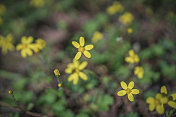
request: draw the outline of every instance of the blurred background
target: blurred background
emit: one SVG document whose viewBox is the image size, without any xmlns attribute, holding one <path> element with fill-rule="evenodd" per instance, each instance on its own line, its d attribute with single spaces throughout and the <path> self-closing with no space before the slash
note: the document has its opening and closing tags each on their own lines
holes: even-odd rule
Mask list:
<svg viewBox="0 0 176 117">
<path fill-rule="evenodd" d="M 172 117 L 176 116 L 176 110 L 166 105 L 164 114 L 158 115 L 155 111 L 150 112 L 146 103 L 146 98 L 150 96 L 154 97 L 157 92 L 160 92 L 160 87 L 163 85 L 167 86 L 168 94 L 176 92 L 176 10 L 176 0 L 117 0 L 87 0 L 0 0 L 0 36 L 6 38 L 10 33 L 13 37 L 12 43 L 15 48 L 21 41 L 21 36 L 32 36 L 35 41 L 38 37 L 46 41 L 46 46 L 39 52 L 25 58 L 21 57 L 21 53 L 15 49 L 4 53 L 2 50 L 3 46 L 0 46 L 0 117 L 28 117 L 32 116 L 53 117 Z M 90 59 L 83 57 L 79 61 L 87 61 L 88 65 L 83 72 L 89 77 L 87 81 L 80 79 L 77 85 L 67 81 L 69 75 L 65 73 L 66 67 L 73 59 L 77 51 L 72 45 L 72 41 L 79 41 L 79 36 L 84 36 L 87 44 L 93 43 L 94 47 L 90 52 L 92 56 Z M 140 89 L 140 94 L 135 96 L 135 100 L 131 103 L 126 96 L 120 97 L 116 93 L 121 89 L 120 82 L 123 81 L 129 83 L 132 79 L 135 83 L 135 88 Z M 144 74 L 142 79 L 138 79 L 133 73 L 134 66 L 125 62 L 125 57 L 128 56 L 129 49 L 133 49 L 138 55 L 141 62 L 137 64 L 144 68 Z M 53 71 L 57 67 L 61 74 L 60 79 L 62 82 L 62 87 L 58 88 Z M 8 93 L 9 90 L 13 90 L 13 96 Z"/>
</svg>

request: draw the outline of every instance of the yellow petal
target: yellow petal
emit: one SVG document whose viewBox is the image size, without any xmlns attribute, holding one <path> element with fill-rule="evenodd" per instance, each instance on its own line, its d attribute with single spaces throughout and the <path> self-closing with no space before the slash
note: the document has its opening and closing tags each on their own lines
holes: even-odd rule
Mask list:
<svg viewBox="0 0 176 117">
<path fill-rule="evenodd" d="M 82 72 L 79 72 L 79 76 L 84 80 L 87 80 L 88 79 L 86 75 Z"/>
<path fill-rule="evenodd" d="M 25 37 L 24 35 L 21 39 L 22 43 L 26 43 L 27 39 L 26 35 Z"/>
<path fill-rule="evenodd" d="M 132 81 L 128 84 L 128 88 L 131 89 L 134 87 L 134 82 Z"/>
<path fill-rule="evenodd" d="M 153 103 L 149 105 L 149 110 L 152 111 L 156 108 L 155 107 L 154 103 Z"/>
<path fill-rule="evenodd" d="M 146 99 L 146 103 L 150 104 L 154 104 L 154 98 L 153 97 L 149 97 Z"/>
<path fill-rule="evenodd" d="M 157 113 L 159 114 L 163 114 L 164 112 L 164 106 L 162 105 L 157 105 L 156 108 Z"/>
<path fill-rule="evenodd" d="M 135 54 L 133 50 L 130 50 L 129 53 L 130 56 L 133 56 Z"/>
<path fill-rule="evenodd" d="M 160 99 L 160 100 L 162 104 L 166 104 L 168 102 L 168 98 L 166 96 L 162 96 Z"/>
<path fill-rule="evenodd" d="M 73 80 L 73 74 L 69 76 L 68 80 L 69 82 Z"/>
<path fill-rule="evenodd" d="M 89 50 L 93 49 L 94 46 L 92 45 L 86 45 L 85 48 L 85 50 Z"/>
<path fill-rule="evenodd" d="M 122 90 L 118 92 L 117 95 L 120 96 L 124 96 L 126 93 L 126 91 L 124 90 Z"/>
<path fill-rule="evenodd" d="M 84 53 L 84 54 L 87 58 L 91 58 L 91 54 L 87 51 L 82 52 Z"/>
<path fill-rule="evenodd" d="M 33 42 L 33 37 L 31 36 L 29 36 L 26 42 L 27 43 L 29 44 Z"/>
<path fill-rule="evenodd" d="M 123 89 L 127 89 L 127 84 L 123 81 L 121 81 L 121 86 Z"/>
<path fill-rule="evenodd" d="M 166 86 L 162 86 L 160 91 L 162 91 L 160 92 L 167 95 L 167 90 Z"/>
<path fill-rule="evenodd" d="M 22 49 L 22 45 L 20 44 L 19 43 L 16 47 L 16 50 L 21 50 Z"/>
<path fill-rule="evenodd" d="M 87 61 L 85 61 L 81 63 L 79 67 L 79 71 L 80 70 L 84 69 L 87 65 L 88 64 Z"/>
<path fill-rule="evenodd" d="M 80 46 L 79 43 L 75 42 L 77 41 L 72 41 L 72 45 L 77 48 L 81 47 Z"/>
<path fill-rule="evenodd" d="M 134 98 L 132 94 L 130 94 L 132 93 L 128 94 L 128 98 L 130 101 L 134 101 Z"/>
<path fill-rule="evenodd" d="M 78 78 L 79 80 L 78 76 L 79 75 L 75 73 L 73 76 L 73 83 L 75 86 L 78 82 Z"/>
<path fill-rule="evenodd" d="M 33 54 L 31 50 L 29 49 L 28 50 L 27 48 L 26 53 L 30 56 Z"/>
<path fill-rule="evenodd" d="M 23 49 L 21 52 L 22 57 L 25 58 L 26 58 L 26 53 Z"/>
<path fill-rule="evenodd" d="M 159 99 L 160 100 L 162 96 L 160 93 L 157 93 L 156 95 L 156 99 Z"/>
<path fill-rule="evenodd" d="M 84 37 L 80 37 L 79 41 L 80 45 L 80 46 L 84 46 L 85 42 Z"/>
<path fill-rule="evenodd" d="M 174 101 L 175 99 L 176 101 L 176 93 L 172 94 L 171 95 Z"/>
<path fill-rule="evenodd" d="M 72 73 L 72 69 L 71 68 L 67 68 L 66 70 L 65 68 L 65 72 L 68 74 L 71 74 Z"/>
<path fill-rule="evenodd" d="M 78 52 L 75 56 L 75 60 L 77 60 L 81 57 L 82 53 L 80 52 Z"/>
<path fill-rule="evenodd" d="M 141 92 L 137 89 L 133 89 L 131 90 L 132 92 L 130 93 L 135 94 L 139 94 Z"/>
<path fill-rule="evenodd" d="M 176 109 L 176 102 L 172 101 L 169 101 L 168 104 L 169 106 L 175 109 Z"/>
<path fill-rule="evenodd" d="M 73 60 L 73 62 L 74 68 L 78 68 L 79 64 L 80 64 L 78 60 Z"/>
</svg>

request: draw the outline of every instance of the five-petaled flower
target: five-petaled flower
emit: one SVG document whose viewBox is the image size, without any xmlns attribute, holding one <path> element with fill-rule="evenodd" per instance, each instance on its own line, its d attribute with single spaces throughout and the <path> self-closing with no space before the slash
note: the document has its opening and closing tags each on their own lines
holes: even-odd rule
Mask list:
<svg viewBox="0 0 176 117">
<path fill-rule="evenodd" d="M 138 78 L 141 79 L 143 78 L 144 71 L 143 67 L 141 67 L 137 66 L 136 68 L 135 66 L 134 74 L 137 75 Z"/>
<path fill-rule="evenodd" d="M 141 92 L 137 89 L 133 89 L 134 85 L 134 83 L 132 80 L 128 85 L 127 87 L 127 84 L 123 81 L 121 81 L 121 87 L 125 90 L 121 90 L 116 94 L 119 96 L 124 96 L 126 93 L 128 95 L 128 99 L 131 101 L 135 100 L 134 99 L 133 94 L 138 94 Z"/>
<path fill-rule="evenodd" d="M 8 34 L 7 37 L 0 36 L 0 46 L 2 49 L 2 53 L 5 54 L 9 51 L 11 51 L 15 49 L 15 48 L 12 42 L 13 42 L 13 36 L 10 34 Z"/>
<path fill-rule="evenodd" d="M 85 61 L 80 64 L 79 61 L 75 60 L 74 59 L 73 63 L 68 64 L 66 69 L 65 70 L 66 73 L 71 74 L 68 79 L 69 83 L 71 81 L 73 81 L 73 83 L 75 86 L 78 82 L 79 78 L 80 75 L 80 78 L 84 79 L 82 80 L 87 80 L 88 79 L 86 75 L 87 74 L 85 74 L 81 71 L 87 66 L 87 62 Z"/>
<path fill-rule="evenodd" d="M 138 63 L 140 59 L 139 58 L 137 54 L 135 54 L 133 50 L 129 50 L 128 54 L 129 52 L 129 56 L 125 58 L 125 61 L 132 64 L 134 63 Z"/>
<path fill-rule="evenodd" d="M 72 41 L 73 46 L 77 48 L 78 50 L 77 55 L 76 53 L 75 59 L 77 60 L 81 57 L 82 53 L 88 58 L 91 58 L 91 54 L 87 51 L 93 49 L 94 46 L 92 45 L 87 45 L 84 47 L 85 42 L 84 37 L 80 37 L 79 42 L 78 44 L 76 41 Z"/>
<path fill-rule="evenodd" d="M 32 56 L 33 53 L 32 50 L 33 49 L 35 45 L 33 43 L 32 45 L 33 39 L 33 38 L 34 37 L 30 36 L 29 37 L 23 36 L 21 40 L 21 44 L 18 44 L 16 48 L 17 50 L 21 50 L 21 54 L 24 59 L 25 57 L 26 59 L 27 55 Z"/>
<path fill-rule="evenodd" d="M 123 24 L 126 25 L 130 25 L 134 18 L 132 14 L 129 12 L 125 12 L 124 14 L 119 17 L 119 21 Z"/>
<path fill-rule="evenodd" d="M 164 112 L 164 106 L 162 102 L 161 101 L 162 96 L 159 92 L 158 95 L 157 93 L 155 98 L 151 97 L 148 97 L 146 101 L 147 104 L 148 102 L 149 106 L 149 110 L 152 111 L 156 108 L 157 113 L 159 114 L 163 114 Z"/>
<path fill-rule="evenodd" d="M 116 1 L 112 4 L 114 5 L 109 6 L 106 11 L 108 11 L 106 12 L 110 15 L 113 15 L 119 12 L 122 12 L 124 9 L 122 5 L 120 4 L 121 3 Z"/>
</svg>

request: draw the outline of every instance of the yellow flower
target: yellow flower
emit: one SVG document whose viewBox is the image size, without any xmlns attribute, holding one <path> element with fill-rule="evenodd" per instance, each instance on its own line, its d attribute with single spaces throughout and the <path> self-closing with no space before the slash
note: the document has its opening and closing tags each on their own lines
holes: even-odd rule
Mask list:
<svg viewBox="0 0 176 117">
<path fill-rule="evenodd" d="M 38 7 L 42 7 L 44 4 L 44 0 L 31 0 L 30 3 L 31 6 Z"/>
<path fill-rule="evenodd" d="M 106 10 L 109 15 L 113 15 L 119 12 L 122 12 L 124 8 L 123 7 L 120 3 L 116 1 L 116 2 L 113 3 L 113 5 L 108 7 L 107 10 Z"/>
<path fill-rule="evenodd" d="M 85 74 L 81 71 L 87 66 L 87 62 L 85 61 L 80 64 L 79 61 L 75 60 L 74 59 L 73 63 L 68 64 L 66 70 L 65 68 L 65 72 L 68 74 L 71 74 L 68 79 L 69 83 L 71 81 L 73 81 L 73 84 L 76 85 L 78 83 L 79 77 L 83 79 L 83 80 L 87 80 L 88 79 L 86 75 L 87 74 Z"/>
<path fill-rule="evenodd" d="M 6 8 L 3 4 L 0 4 L 0 15 L 1 15 L 5 12 Z"/>
<path fill-rule="evenodd" d="M 91 58 L 91 54 L 87 51 L 93 49 L 94 46 L 92 45 L 87 45 L 84 47 L 85 42 L 84 37 L 80 37 L 79 42 L 78 44 L 76 41 L 72 41 L 73 46 L 79 49 L 78 50 L 78 51 L 75 57 L 75 60 L 77 60 L 81 57 L 82 53 L 88 58 Z"/>
<path fill-rule="evenodd" d="M 132 64 L 133 63 L 138 63 L 139 62 L 139 58 L 137 54 L 135 54 L 133 50 L 130 50 L 129 52 L 129 56 L 125 58 L 125 61 Z"/>
<path fill-rule="evenodd" d="M 127 87 L 127 85 L 123 80 L 121 83 L 121 86 L 124 90 L 119 91 L 117 94 L 119 96 L 124 96 L 126 93 L 128 95 L 128 99 L 131 101 L 135 100 L 134 99 L 133 94 L 138 94 L 141 92 L 137 89 L 133 89 L 134 85 L 134 83 L 132 80 L 128 85 Z"/>
<path fill-rule="evenodd" d="M 127 30 L 128 34 L 129 34 L 133 33 L 133 29 L 132 28 L 128 28 Z"/>
<path fill-rule="evenodd" d="M 176 109 L 176 102 L 174 102 L 176 99 L 176 93 L 172 94 L 168 97 L 167 96 L 167 90 L 166 86 L 162 86 L 160 90 L 161 94 L 161 100 L 160 98 L 161 103 L 166 104 L 166 103 L 171 107 Z"/>
<path fill-rule="evenodd" d="M 33 46 L 33 49 L 35 53 L 37 53 L 41 50 L 46 46 L 46 43 L 43 39 L 39 38 L 36 40 L 35 46 Z"/>
<path fill-rule="evenodd" d="M 13 36 L 10 34 L 9 33 L 6 37 L 6 38 L 2 36 L 0 36 L 0 46 L 2 49 L 2 53 L 5 54 L 9 51 L 7 50 L 11 51 L 14 50 L 14 46 L 12 42 L 13 42 Z"/>
<path fill-rule="evenodd" d="M 137 75 L 138 78 L 141 79 L 143 78 L 144 71 L 143 67 L 141 67 L 137 66 L 136 68 L 135 66 L 134 74 Z"/>
<path fill-rule="evenodd" d="M 60 83 L 58 83 L 58 87 L 61 87 L 63 85 Z"/>
<path fill-rule="evenodd" d="M 92 43 L 95 43 L 103 38 L 103 34 L 99 32 L 95 32 L 91 40 L 92 40 Z"/>
<path fill-rule="evenodd" d="M 55 76 L 58 77 L 60 76 L 60 73 L 58 69 L 55 69 L 54 72 Z"/>
<path fill-rule="evenodd" d="M 32 56 L 33 52 L 32 51 L 35 45 L 33 43 L 32 45 L 33 39 L 32 35 L 31 37 L 30 35 L 29 37 L 23 36 L 21 40 L 21 44 L 18 44 L 16 47 L 17 50 L 21 50 L 21 54 L 24 59 L 25 57 L 26 59 L 27 55 Z"/>
<path fill-rule="evenodd" d="M 153 97 L 148 97 L 146 101 L 147 104 L 148 102 L 149 106 L 149 110 L 152 111 L 156 108 L 157 113 L 159 114 L 163 114 L 164 112 L 164 105 L 160 102 L 161 96 L 162 98 L 161 94 L 157 93 L 159 94 L 156 94 L 155 100 Z"/>
<path fill-rule="evenodd" d="M 120 15 L 119 20 L 122 24 L 127 25 L 131 24 L 131 23 L 133 20 L 134 19 L 132 14 L 128 12 L 126 12 L 121 16 Z"/>
<path fill-rule="evenodd" d="M 11 90 L 8 91 L 9 94 L 13 94 L 13 91 Z"/>
</svg>

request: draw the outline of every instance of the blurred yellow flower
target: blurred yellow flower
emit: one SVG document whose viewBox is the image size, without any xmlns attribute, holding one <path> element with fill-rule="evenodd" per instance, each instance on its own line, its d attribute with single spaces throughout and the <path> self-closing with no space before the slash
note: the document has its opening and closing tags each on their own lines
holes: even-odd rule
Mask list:
<svg viewBox="0 0 176 117">
<path fill-rule="evenodd" d="M 143 67 L 141 67 L 137 66 L 136 68 L 135 66 L 134 74 L 137 75 L 138 78 L 141 79 L 143 78 L 144 71 Z"/>
<path fill-rule="evenodd" d="M 11 90 L 8 91 L 9 94 L 13 94 L 13 91 Z"/>
<path fill-rule="evenodd" d="M 133 29 L 132 28 L 128 28 L 127 30 L 128 34 L 129 34 L 133 33 Z"/>
<path fill-rule="evenodd" d="M 129 56 L 125 58 L 125 61 L 132 64 L 134 63 L 138 63 L 140 59 L 139 58 L 137 54 L 135 54 L 133 50 L 131 50 L 127 53 L 129 53 Z"/>
<path fill-rule="evenodd" d="M 46 43 L 43 39 L 39 38 L 35 41 L 37 42 L 34 44 L 36 46 L 33 46 L 33 49 L 35 53 L 37 53 L 41 50 L 46 46 Z"/>
<path fill-rule="evenodd" d="M 167 96 L 167 90 L 166 86 L 162 86 L 160 90 L 161 94 L 161 99 L 160 100 L 162 104 L 166 104 L 166 103 L 171 107 L 176 109 L 176 101 L 175 103 L 176 97 L 176 93 L 172 94 L 168 97 Z"/>
<path fill-rule="evenodd" d="M 134 19 L 132 14 L 129 12 L 125 12 L 124 14 L 119 17 L 119 21 L 123 24 L 126 25 L 130 25 L 133 20 Z"/>
<path fill-rule="evenodd" d="M 4 11 L 5 13 L 6 8 L 3 4 L 0 4 L 0 15 L 3 15 Z"/>
<path fill-rule="evenodd" d="M 5 54 L 9 51 L 7 50 L 11 51 L 15 49 L 15 48 L 12 42 L 13 42 L 13 36 L 10 34 L 9 33 L 6 37 L 0 36 L 0 46 L 2 49 L 2 53 Z"/>
<path fill-rule="evenodd" d="M 155 99 L 152 97 L 148 97 L 146 101 L 147 104 L 148 102 L 149 106 L 149 110 L 152 111 L 156 108 L 157 113 L 159 114 L 163 114 L 164 112 L 164 106 L 161 102 L 160 100 L 162 96 L 160 96 L 162 95 L 158 93 L 158 95 L 157 93 Z"/>
<path fill-rule="evenodd" d="M 24 59 L 25 57 L 26 59 L 27 55 L 32 56 L 33 52 L 32 51 L 35 45 L 36 44 L 32 44 L 33 40 L 33 38 L 34 37 L 30 36 L 29 37 L 23 36 L 21 40 L 21 44 L 18 44 L 16 47 L 17 50 L 21 50 L 21 54 Z"/>
<path fill-rule="evenodd" d="M 92 40 L 91 38 L 93 44 L 94 43 L 95 43 L 103 38 L 103 34 L 100 32 L 95 32 L 93 35 Z"/>
<path fill-rule="evenodd" d="M 77 48 L 78 50 L 77 54 L 75 56 L 75 60 L 77 60 L 81 57 L 82 53 L 88 58 L 91 58 L 91 54 L 87 51 L 93 49 L 94 46 L 92 45 L 87 45 L 84 47 L 85 42 L 84 37 L 80 37 L 79 42 L 78 44 L 76 41 L 72 41 L 73 46 Z"/>
<path fill-rule="evenodd" d="M 60 76 L 60 73 L 58 69 L 55 69 L 54 72 L 55 76 L 58 77 Z"/>
<path fill-rule="evenodd" d="M 68 64 L 66 69 L 65 70 L 65 71 L 67 74 L 71 74 L 68 79 L 69 83 L 71 81 L 73 81 L 73 84 L 76 85 L 78 83 L 79 77 L 83 79 L 83 80 L 87 80 L 88 79 L 86 75 L 87 74 L 85 74 L 81 71 L 86 67 L 88 63 L 85 61 L 80 64 L 79 61 L 75 60 L 73 60 L 73 63 Z"/>
<path fill-rule="evenodd" d="M 42 7 L 44 5 L 45 1 L 43 0 L 31 0 L 30 3 L 31 6 L 38 7 Z"/>
<path fill-rule="evenodd" d="M 60 83 L 58 83 L 58 87 L 61 87 L 63 85 Z"/>
<path fill-rule="evenodd" d="M 124 96 L 126 93 L 128 95 L 128 99 L 131 101 L 135 100 L 134 99 L 133 94 L 138 94 L 141 92 L 137 89 L 133 89 L 134 85 L 134 83 L 132 80 L 128 85 L 127 87 L 127 85 L 123 80 L 121 83 L 121 86 L 124 90 L 119 91 L 117 94 L 119 96 Z"/>
<path fill-rule="evenodd" d="M 110 15 L 113 15 L 119 12 L 122 12 L 124 9 L 122 5 L 120 4 L 121 3 L 116 1 L 112 4 L 114 5 L 109 6 L 106 11 L 108 11 L 106 12 Z"/>
</svg>

